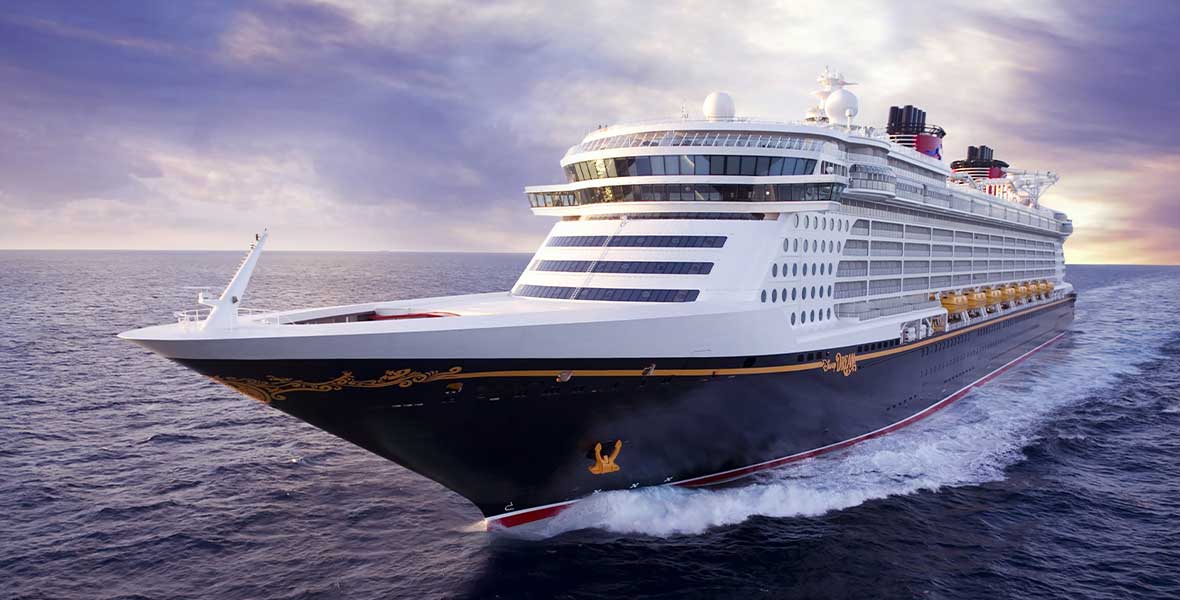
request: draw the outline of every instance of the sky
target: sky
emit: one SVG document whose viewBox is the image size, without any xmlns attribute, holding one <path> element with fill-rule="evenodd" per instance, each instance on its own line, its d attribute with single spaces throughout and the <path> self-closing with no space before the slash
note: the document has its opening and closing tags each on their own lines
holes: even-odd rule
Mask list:
<svg viewBox="0 0 1180 600">
<path fill-rule="evenodd" d="M 1070 213 L 1076 232 L 1065 247 L 1068 262 L 1180 264 L 1180 210 L 1175 183 L 1180 173 L 1180 2 L 1167 1 L 809 2 L 432 2 L 355 0 L 230 2 L 60 2 L 7 3 L 0 13 L 0 248 L 241 249 L 262 227 L 270 228 L 272 250 L 533 251 L 554 221 L 529 212 L 523 186 L 563 182 L 559 161 L 566 149 L 599 124 L 691 113 L 716 89 L 733 94 L 739 115 L 791 120 L 803 117 L 824 66 L 843 72 L 861 101 L 859 122 L 884 124 L 890 104 L 916 104 L 947 131 L 943 157 L 962 158 L 967 145 L 987 144 L 1014 167 L 1057 171 L 1063 179 L 1042 197 L 1042 204 Z"/>
</svg>

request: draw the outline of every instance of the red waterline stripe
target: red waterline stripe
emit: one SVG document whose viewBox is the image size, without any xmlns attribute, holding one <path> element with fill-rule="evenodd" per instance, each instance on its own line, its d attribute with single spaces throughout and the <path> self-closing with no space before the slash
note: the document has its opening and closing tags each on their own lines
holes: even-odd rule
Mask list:
<svg viewBox="0 0 1180 600">
<path fill-rule="evenodd" d="M 879 437 L 921 420 L 965 396 L 968 392 L 989 382 L 1026 359 L 1034 353 L 1064 336 L 1062 332 L 988 374 L 980 378 L 920 412 L 903 420 L 872 432 L 827 446 L 753 465 L 719 473 L 667 484 L 684 487 L 701 487 L 734 480 L 751 474 L 849 447 L 860 442 Z M 488 518 L 488 529 L 509 528 L 553 517 L 579 500 L 572 500 L 566 502 Z"/>
</svg>

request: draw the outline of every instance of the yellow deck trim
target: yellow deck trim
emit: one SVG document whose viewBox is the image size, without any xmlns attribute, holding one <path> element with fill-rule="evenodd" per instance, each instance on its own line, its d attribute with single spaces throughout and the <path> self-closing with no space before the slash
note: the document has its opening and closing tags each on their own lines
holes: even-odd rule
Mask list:
<svg viewBox="0 0 1180 600">
<path fill-rule="evenodd" d="M 819 369 L 823 364 L 822 360 L 807 363 L 761 367 L 710 369 L 657 369 L 648 375 L 652 377 L 672 376 L 683 377 L 736 376 L 782 373 Z M 1020 316 L 1056 306 L 1069 301 L 1068 297 L 1053 302 L 975 324 L 948 334 L 876 352 L 856 355 L 858 360 L 867 360 L 885 357 L 914 350 L 949 339 Z M 441 373 L 433 379 L 437 380 L 451 380 L 505 377 L 557 377 L 567 371 L 555 369 L 553 370 L 530 370 Z M 612 370 L 574 370 L 570 371 L 574 377 L 644 377 L 644 369 L 614 369 Z"/>
</svg>

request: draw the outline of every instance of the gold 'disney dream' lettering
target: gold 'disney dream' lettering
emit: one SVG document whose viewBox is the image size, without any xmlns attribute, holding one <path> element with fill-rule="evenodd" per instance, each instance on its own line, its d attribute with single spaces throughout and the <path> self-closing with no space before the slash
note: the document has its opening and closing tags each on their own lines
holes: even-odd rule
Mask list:
<svg viewBox="0 0 1180 600">
<path fill-rule="evenodd" d="M 837 353 L 833 359 L 824 359 L 821 364 L 822 370 L 826 372 L 832 371 L 836 371 L 847 377 L 858 370 L 858 361 L 856 353 L 847 354 Z"/>
</svg>

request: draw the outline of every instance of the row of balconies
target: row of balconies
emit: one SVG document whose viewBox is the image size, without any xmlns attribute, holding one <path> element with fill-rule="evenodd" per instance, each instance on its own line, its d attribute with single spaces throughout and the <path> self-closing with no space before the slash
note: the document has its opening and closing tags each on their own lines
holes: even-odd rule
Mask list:
<svg viewBox="0 0 1180 600">
<path fill-rule="evenodd" d="M 1037 248 L 1048 248 L 1053 246 L 1048 242 L 1040 242 L 1026 239 L 961 231 L 957 231 L 879 221 L 868 221 L 861 219 L 853 223 L 851 235 L 882 238 L 905 239 L 954 243 L 983 244 L 994 246 Z"/>
<path fill-rule="evenodd" d="M 934 293 L 955 287 L 993 285 L 1054 277 L 1057 272 L 1053 269 L 1026 269 L 1017 271 L 977 273 L 923 277 L 916 277 L 846 281 L 839 281 L 834 285 L 833 299 L 843 299 L 894 294 L 906 291 L 924 291 Z"/>
<path fill-rule="evenodd" d="M 956 222 L 945 217 L 921 214 L 912 214 L 918 211 L 901 209 L 895 210 L 887 210 L 866 206 L 862 202 L 846 198 L 843 202 L 843 212 L 852 216 L 875 218 L 953 229 L 959 226 Z M 992 224 L 984 223 L 972 223 L 972 227 L 988 231 L 993 231 L 997 234 L 1011 233 Z M 1046 226 L 1038 228 L 1056 232 L 1060 229 L 1051 222 Z"/>
<path fill-rule="evenodd" d="M 1054 251 L 1046 251 L 1006 248 L 991 248 L 921 244 L 909 243 L 857 240 L 853 239 L 844 243 L 843 252 L 844 256 L 917 257 L 1002 257 L 1008 259 L 1043 259 L 1055 257 Z"/>
<path fill-rule="evenodd" d="M 1051 260 L 1015 261 L 1011 260 L 999 261 L 944 261 L 940 260 L 928 261 L 923 260 L 919 261 L 908 260 L 904 261 L 876 260 L 871 261 L 859 260 L 850 261 L 844 259 L 838 264 L 836 276 L 840 278 L 875 276 L 897 274 L 913 274 L 967 272 L 981 270 L 1011 270 L 1019 268 L 1054 268 L 1058 266 L 1057 261 Z"/>
</svg>

